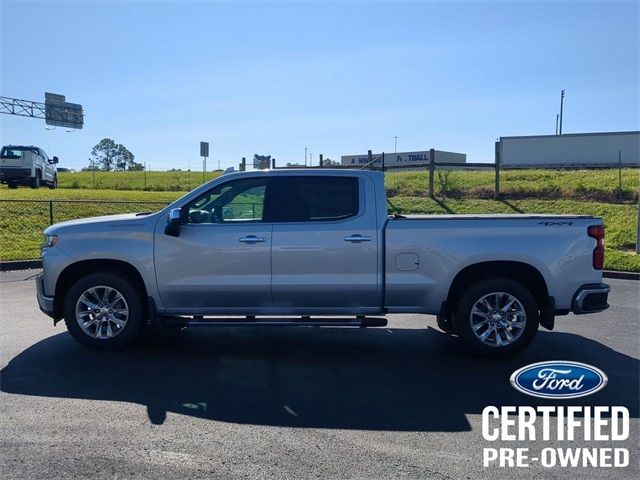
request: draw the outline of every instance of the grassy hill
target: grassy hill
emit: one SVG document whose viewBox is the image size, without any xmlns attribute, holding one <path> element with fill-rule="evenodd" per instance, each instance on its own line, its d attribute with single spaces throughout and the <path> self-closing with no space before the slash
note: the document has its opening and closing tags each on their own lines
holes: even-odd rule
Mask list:
<svg viewBox="0 0 640 480">
<path fill-rule="evenodd" d="M 543 170 L 509 170 L 501 172 L 501 191 L 506 198 L 553 198 L 637 202 L 640 173 L 640 169 L 622 169 L 622 189 L 618 190 L 618 171 L 614 169 L 607 170 L 567 170 L 563 171 Z M 175 171 L 170 172 L 83 172 L 58 174 L 60 188 L 77 189 L 163 191 L 188 191 L 203 183 L 202 172 Z M 458 198 L 493 198 L 494 176 L 493 171 L 437 171 L 434 183 L 436 195 Z M 427 173 L 423 172 L 386 172 L 387 188 L 390 195 L 411 196 L 415 197 L 426 196 L 428 180 Z M 206 181 L 216 178 L 222 172 L 208 172 L 205 176 Z"/>
<path fill-rule="evenodd" d="M 606 245 L 606 269 L 640 272 L 640 256 L 635 254 L 638 190 L 640 183 L 640 169 L 623 169 L 622 174 L 622 189 L 618 189 L 618 172 L 614 170 L 576 171 L 552 171 L 532 170 L 503 172 L 502 185 L 503 200 L 493 201 L 493 172 L 463 171 L 440 172 L 435 179 L 436 199 L 428 198 L 426 190 L 428 180 L 426 172 L 386 173 L 386 183 L 392 211 L 408 214 L 415 213 L 518 213 L 587 214 L 603 216 L 607 228 Z M 182 195 L 188 181 L 194 187 L 202 181 L 202 174 L 182 172 L 159 172 L 147 173 L 147 191 L 143 190 L 142 172 L 96 173 L 103 176 L 101 185 L 110 185 L 112 189 L 91 189 L 86 182 L 92 180 L 90 172 L 60 175 L 61 186 L 78 184 L 85 187 L 34 190 L 22 188 L 15 190 L 0 187 L 0 199 L 16 201 L 0 203 L 0 260 L 37 258 L 42 230 L 49 224 L 49 203 L 23 203 L 19 199 L 46 200 L 86 200 L 84 203 L 54 203 L 54 221 L 113 213 L 156 210 Z M 124 200 L 138 203 L 111 205 L 96 202 Z M 183 191 L 171 190 L 184 184 Z M 210 174 L 211 179 L 218 174 Z M 128 184 L 132 189 L 124 189 Z"/>
</svg>

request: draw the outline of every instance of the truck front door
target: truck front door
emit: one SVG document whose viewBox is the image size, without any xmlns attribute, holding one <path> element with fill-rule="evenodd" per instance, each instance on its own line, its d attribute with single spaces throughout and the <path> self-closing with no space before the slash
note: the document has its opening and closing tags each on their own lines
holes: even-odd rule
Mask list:
<svg viewBox="0 0 640 480">
<path fill-rule="evenodd" d="M 270 287 L 271 266 L 270 255 L 272 236 L 272 225 L 263 222 L 263 208 L 266 186 L 266 178 L 246 178 L 227 182 L 215 187 L 183 207 L 184 220 L 178 238 L 164 233 L 165 223 L 161 220 L 156 228 L 155 241 L 155 262 L 158 288 L 164 307 L 182 312 L 204 309 L 210 312 L 247 314 L 254 310 L 273 306 Z"/>
</svg>

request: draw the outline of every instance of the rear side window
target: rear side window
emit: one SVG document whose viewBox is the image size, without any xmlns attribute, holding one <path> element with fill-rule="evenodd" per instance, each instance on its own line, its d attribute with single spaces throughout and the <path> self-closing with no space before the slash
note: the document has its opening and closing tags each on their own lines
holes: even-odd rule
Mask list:
<svg viewBox="0 0 640 480">
<path fill-rule="evenodd" d="M 265 202 L 264 222 L 303 222 L 334 221 L 346 219 L 357 215 L 359 207 L 359 185 L 357 177 L 320 176 L 283 176 L 270 179 Z"/>
</svg>

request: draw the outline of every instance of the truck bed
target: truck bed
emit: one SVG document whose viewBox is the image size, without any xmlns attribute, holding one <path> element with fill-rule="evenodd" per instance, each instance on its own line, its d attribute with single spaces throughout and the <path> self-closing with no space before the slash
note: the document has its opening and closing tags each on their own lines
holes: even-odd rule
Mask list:
<svg viewBox="0 0 640 480">
<path fill-rule="evenodd" d="M 592 268 L 592 255 L 596 242 L 586 234 L 590 225 L 602 225 L 602 218 L 584 215 L 533 215 L 529 214 L 483 215 L 466 215 L 416 215 L 390 218 L 385 229 L 385 305 L 392 311 L 404 311 L 404 306 L 411 305 L 408 311 L 420 308 L 426 313 L 437 312 L 456 274 L 469 265 L 487 262 L 517 262 L 532 266 L 544 277 L 549 289 L 559 299 L 557 309 L 569 309 L 573 293 L 584 283 L 600 283 L 601 273 Z M 500 270 L 492 266 L 488 273 L 495 277 L 500 277 Z"/>
</svg>

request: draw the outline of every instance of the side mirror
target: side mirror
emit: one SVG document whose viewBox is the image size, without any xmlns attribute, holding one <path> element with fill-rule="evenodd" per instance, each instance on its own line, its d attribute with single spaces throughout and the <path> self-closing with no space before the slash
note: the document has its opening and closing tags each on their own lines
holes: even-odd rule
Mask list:
<svg viewBox="0 0 640 480">
<path fill-rule="evenodd" d="M 57 156 L 53 156 L 52 161 L 53 164 L 58 164 L 59 162 L 59 160 Z"/>
<path fill-rule="evenodd" d="M 182 212 L 180 208 L 174 208 L 169 211 L 167 218 L 167 224 L 165 228 L 165 234 L 176 237 L 180 235 L 181 226 L 182 222 Z"/>
</svg>

